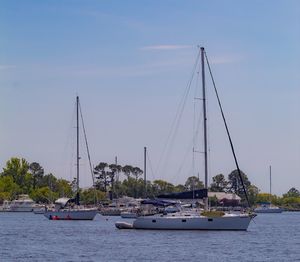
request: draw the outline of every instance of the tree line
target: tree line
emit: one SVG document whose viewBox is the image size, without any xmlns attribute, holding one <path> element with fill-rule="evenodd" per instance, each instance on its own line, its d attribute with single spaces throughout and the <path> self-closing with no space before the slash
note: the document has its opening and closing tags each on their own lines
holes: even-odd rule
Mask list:
<svg viewBox="0 0 300 262">
<path fill-rule="evenodd" d="M 139 168 L 129 165 L 125 165 L 109 164 L 101 161 L 93 170 L 95 181 L 95 186 L 85 190 L 80 189 L 80 194 L 82 203 L 87 204 L 93 204 L 96 195 L 98 200 L 117 198 L 124 196 L 139 198 L 154 197 L 160 194 L 179 192 L 204 188 L 204 184 L 198 177 L 192 176 L 188 177 L 184 184 L 173 185 L 173 184 L 164 180 L 144 181 L 142 176 L 144 171 Z M 45 174 L 43 167 L 37 162 L 30 163 L 22 158 L 12 158 L 7 161 L 5 166 L 0 174 L 0 203 L 6 200 L 11 200 L 16 199 L 19 194 L 27 194 L 35 201 L 41 203 L 53 203 L 58 197 L 74 197 L 76 190 L 76 179 L 70 181 L 57 177 L 51 173 Z M 243 180 L 251 205 L 261 202 L 266 202 L 270 201 L 274 204 L 291 208 L 300 208 L 300 194 L 297 189 L 292 188 L 285 194 L 281 197 L 264 193 L 260 193 L 258 187 L 251 183 L 246 174 L 241 172 Z M 241 197 L 241 203 L 245 205 L 245 197 L 242 185 L 237 170 L 233 170 L 226 178 L 222 173 L 212 177 L 212 182 L 209 187 L 209 192 L 219 192 L 234 193 Z"/>
</svg>

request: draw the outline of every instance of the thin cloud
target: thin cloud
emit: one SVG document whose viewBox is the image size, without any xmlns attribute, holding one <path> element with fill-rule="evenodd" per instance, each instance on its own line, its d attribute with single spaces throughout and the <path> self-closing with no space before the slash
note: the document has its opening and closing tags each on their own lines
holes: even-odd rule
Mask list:
<svg viewBox="0 0 300 262">
<path fill-rule="evenodd" d="M 147 51 L 158 50 L 175 50 L 191 48 L 193 46 L 189 45 L 155 45 L 151 46 L 146 46 L 139 49 Z"/>
</svg>

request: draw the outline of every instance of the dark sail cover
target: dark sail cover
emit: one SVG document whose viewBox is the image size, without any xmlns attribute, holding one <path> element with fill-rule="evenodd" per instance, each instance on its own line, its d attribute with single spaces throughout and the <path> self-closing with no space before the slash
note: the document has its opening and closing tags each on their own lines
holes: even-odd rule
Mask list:
<svg viewBox="0 0 300 262">
<path fill-rule="evenodd" d="M 155 206 L 165 207 L 171 205 L 176 204 L 176 202 L 172 201 L 167 201 L 156 199 L 146 199 L 142 201 L 141 200 L 141 204 L 151 204 Z"/>
<path fill-rule="evenodd" d="M 187 191 L 177 193 L 163 194 L 157 196 L 157 198 L 168 199 L 199 199 L 206 198 L 208 194 L 206 193 L 208 192 L 207 189 L 197 189 L 199 190 Z"/>
</svg>

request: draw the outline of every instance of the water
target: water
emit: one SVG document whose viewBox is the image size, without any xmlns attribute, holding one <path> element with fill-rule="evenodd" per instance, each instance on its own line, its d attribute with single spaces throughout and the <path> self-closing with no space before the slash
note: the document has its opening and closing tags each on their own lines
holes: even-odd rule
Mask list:
<svg viewBox="0 0 300 262">
<path fill-rule="evenodd" d="M 300 213 L 264 214 L 259 214 L 251 224 L 247 232 L 214 231 L 154 231 L 132 230 L 119 230 L 115 228 L 114 222 L 122 219 L 118 217 L 104 217 L 97 215 L 94 221 L 49 221 L 42 215 L 35 215 L 31 213 L 0 213 L 0 261 L 208 261 L 212 262 L 233 261 L 300 261 Z"/>
</svg>

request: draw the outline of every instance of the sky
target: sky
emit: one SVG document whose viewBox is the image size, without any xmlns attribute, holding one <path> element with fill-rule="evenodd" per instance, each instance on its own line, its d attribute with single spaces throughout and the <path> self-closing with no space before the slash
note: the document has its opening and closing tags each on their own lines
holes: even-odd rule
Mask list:
<svg viewBox="0 0 300 262">
<path fill-rule="evenodd" d="M 171 145 L 166 144 L 175 115 L 192 72 L 199 46 L 205 47 L 219 92 L 235 147 L 240 167 L 247 175 L 250 181 L 264 192 L 269 192 L 269 166 L 272 166 L 272 192 L 281 195 L 293 187 L 300 188 L 300 2 L 296 0 L 239 1 L 235 0 L 170 1 L 146 0 L 137 1 L 65 0 L 29 0 L 25 1 L 1 0 L 0 8 L 0 169 L 12 157 L 22 157 L 31 162 L 39 162 L 47 172 L 66 179 L 75 178 L 75 134 L 74 109 L 76 96 L 79 94 L 93 166 L 101 162 L 113 163 L 116 155 L 120 165 L 129 164 L 143 168 L 143 147 L 148 147 L 147 175 L 149 180 L 164 179 L 176 184 L 185 182 L 188 177 L 197 173 L 203 181 L 203 153 L 194 154 L 194 167 L 191 141 L 194 135 L 198 134 L 195 144 L 196 151 L 203 151 L 202 131 L 195 132 L 195 121 L 201 114 L 201 100 L 193 99 L 199 96 L 199 86 L 196 79 L 192 85 L 197 91 L 190 91 L 180 124 Z M 227 176 L 235 167 L 229 144 L 213 92 L 211 83 L 207 74 L 208 129 L 209 133 L 209 177 L 222 173 Z M 83 140 L 81 138 L 81 186 L 90 186 L 91 182 Z"/>
</svg>

